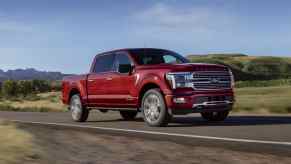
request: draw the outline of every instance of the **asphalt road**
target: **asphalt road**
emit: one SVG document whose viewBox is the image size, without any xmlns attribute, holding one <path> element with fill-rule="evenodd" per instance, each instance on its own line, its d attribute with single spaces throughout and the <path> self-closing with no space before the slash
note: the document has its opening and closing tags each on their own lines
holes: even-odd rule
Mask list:
<svg viewBox="0 0 291 164">
<path fill-rule="evenodd" d="M 176 117 L 168 127 L 156 128 L 146 126 L 141 117 L 139 117 L 134 121 L 123 121 L 117 112 L 109 112 L 104 114 L 99 112 L 91 112 L 88 122 L 82 123 L 77 123 L 72 121 L 69 113 L 42 113 L 20 112 L 0 112 L 0 119 L 11 120 L 19 123 L 23 123 L 40 126 L 48 126 L 56 128 L 70 128 L 89 131 L 96 133 L 109 133 L 113 135 L 123 135 L 137 137 L 143 137 L 149 139 L 172 141 L 189 145 L 228 147 L 227 148 L 243 151 L 251 151 L 263 153 L 269 153 L 286 156 L 291 156 L 291 115 L 269 116 L 232 115 L 224 122 L 217 123 L 204 121 L 200 116 L 196 114 Z"/>
</svg>

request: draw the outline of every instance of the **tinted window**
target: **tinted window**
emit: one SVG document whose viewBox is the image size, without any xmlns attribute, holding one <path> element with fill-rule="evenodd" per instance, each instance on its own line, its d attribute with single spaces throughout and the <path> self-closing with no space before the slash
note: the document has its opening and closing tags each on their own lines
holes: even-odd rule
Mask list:
<svg viewBox="0 0 291 164">
<path fill-rule="evenodd" d="M 136 50 L 131 50 L 131 52 L 133 55 L 138 64 L 143 65 L 154 64 L 173 63 L 185 63 L 189 62 L 187 59 L 171 51 L 155 49 L 138 49 Z"/>
<path fill-rule="evenodd" d="M 129 58 L 126 54 L 122 53 L 118 53 L 117 55 L 116 53 L 115 59 L 115 63 L 114 70 L 121 72 L 118 69 L 120 65 L 126 66 L 124 65 L 131 65 L 131 62 Z"/>
<path fill-rule="evenodd" d="M 164 55 L 163 58 L 164 62 L 167 63 L 182 63 L 178 60 L 177 59 L 177 58 L 171 55 Z"/>
<path fill-rule="evenodd" d="M 98 56 L 96 60 L 94 72 L 97 73 L 101 72 L 105 72 L 112 71 L 113 67 L 114 55 L 112 54 L 108 55 L 104 55 L 99 57 Z"/>
</svg>

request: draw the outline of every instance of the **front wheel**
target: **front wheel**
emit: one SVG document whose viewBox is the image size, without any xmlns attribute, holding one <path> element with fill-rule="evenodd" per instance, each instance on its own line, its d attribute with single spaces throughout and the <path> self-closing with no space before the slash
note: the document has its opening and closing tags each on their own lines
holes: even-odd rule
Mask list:
<svg viewBox="0 0 291 164">
<path fill-rule="evenodd" d="M 205 112 L 201 113 L 201 115 L 205 120 L 210 121 L 223 121 L 228 117 L 229 111 L 221 111 L 219 112 Z"/>
<path fill-rule="evenodd" d="M 144 95 L 142 101 L 142 110 L 144 121 L 150 126 L 158 127 L 162 126 L 166 126 L 170 120 L 171 117 L 170 116 L 167 110 L 166 104 L 165 103 L 164 98 L 159 89 L 149 89 Z"/>
<path fill-rule="evenodd" d="M 89 110 L 85 107 L 82 104 L 81 99 L 79 94 L 78 94 L 71 96 L 70 104 L 70 108 L 72 119 L 77 122 L 85 122 L 87 119 L 89 114 Z"/>
</svg>

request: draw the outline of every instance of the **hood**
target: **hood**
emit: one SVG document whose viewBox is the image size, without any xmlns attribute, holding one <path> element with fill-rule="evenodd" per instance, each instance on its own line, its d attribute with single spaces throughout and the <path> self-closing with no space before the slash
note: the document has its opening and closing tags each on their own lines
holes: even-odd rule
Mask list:
<svg viewBox="0 0 291 164">
<path fill-rule="evenodd" d="M 171 71 L 184 72 L 188 71 L 192 72 L 197 71 L 226 71 L 229 69 L 225 66 L 216 64 L 196 63 L 185 63 L 181 64 L 165 64 L 149 65 L 145 65 L 139 66 L 136 68 L 141 69 L 167 69 Z"/>
</svg>

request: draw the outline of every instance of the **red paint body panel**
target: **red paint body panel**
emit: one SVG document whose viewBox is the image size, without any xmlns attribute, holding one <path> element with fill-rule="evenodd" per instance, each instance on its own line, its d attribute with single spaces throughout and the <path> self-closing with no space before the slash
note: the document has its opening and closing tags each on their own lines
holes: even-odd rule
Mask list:
<svg viewBox="0 0 291 164">
<path fill-rule="evenodd" d="M 127 49 L 108 52 L 109 53 L 120 52 L 127 52 L 134 65 L 134 69 L 131 74 L 122 74 L 118 72 L 93 73 L 96 57 L 93 62 L 89 74 L 66 77 L 63 79 L 62 86 L 62 99 L 64 104 L 69 104 L 70 97 L 74 91 L 78 91 L 80 94 L 84 105 L 90 107 L 135 108 L 139 109 L 140 93 L 144 86 L 148 84 L 154 84 L 158 86 L 164 94 L 167 106 L 173 110 L 186 109 L 191 109 L 193 104 L 195 103 L 196 97 L 203 96 L 214 96 L 218 95 L 231 96 L 235 96 L 232 89 L 209 91 L 203 91 L 195 90 L 191 88 L 179 89 L 172 89 L 165 77 L 166 73 L 171 72 L 182 72 L 209 71 L 207 70 L 218 71 L 225 69 L 225 66 L 210 64 L 191 63 L 183 64 L 170 64 L 148 65 L 138 65 Z M 172 101 L 174 97 L 181 97 L 182 95 L 187 101 L 187 103 L 181 104 L 176 104 Z"/>
</svg>

